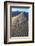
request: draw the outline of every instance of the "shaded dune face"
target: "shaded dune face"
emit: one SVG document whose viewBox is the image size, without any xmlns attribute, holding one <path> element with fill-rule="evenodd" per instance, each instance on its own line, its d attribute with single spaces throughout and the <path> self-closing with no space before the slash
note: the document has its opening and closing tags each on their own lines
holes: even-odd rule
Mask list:
<svg viewBox="0 0 35 46">
<path fill-rule="evenodd" d="M 22 34 L 20 30 L 21 30 L 22 30 L 23 26 L 23 24 L 26 22 L 27 18 L 23 15 L 25 14 L 21 13 L 20 14 L 11 18 L 12 25 L 11 29 L 12 28 L 11 32 L 12 31 L 11 35 L 13 35 L 14 32 L 14 36 L 16 36 L 20 34 Z M 21 29 L 20 28 L 21 26 Z"/>
</svg>

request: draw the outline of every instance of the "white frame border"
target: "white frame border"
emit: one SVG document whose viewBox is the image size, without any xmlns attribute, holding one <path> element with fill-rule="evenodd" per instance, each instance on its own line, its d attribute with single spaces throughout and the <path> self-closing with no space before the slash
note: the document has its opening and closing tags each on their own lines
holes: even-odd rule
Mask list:
<svg viewBox="0 0 35 46">
<path fill-rule="evenodd" d="M 9 3 L 7 4 L 8 12 L 7 12 L 8 14 L 7 14 L 8 16 L 7 16 L 8 18 L 7 18 L 8 22 L 7 22 L 7 26 L 9 26 L 7 27 L 7 31 L 8 33 L 7 33 L 7 40 L 8 42 L 14 42 L 14 41 L 32 41 L 32 4 L 19 4 L 18 2 L 17 5 L 16 5 L 16 3 Z M 28 22 L 29 23 L 29 37 L 20 37 L 20 38 L 19 37 L 13 37 L 10 39 L 10 35 L 9 34 L 10 34 L 10 6 L 29 6 L 30 7 L 30 12 L 29 12 L 29 22 Z M 19 4 L 19 5 L 18 4 Z M 17 39 L 18 38 L 18 39 Z"/>
</svg>

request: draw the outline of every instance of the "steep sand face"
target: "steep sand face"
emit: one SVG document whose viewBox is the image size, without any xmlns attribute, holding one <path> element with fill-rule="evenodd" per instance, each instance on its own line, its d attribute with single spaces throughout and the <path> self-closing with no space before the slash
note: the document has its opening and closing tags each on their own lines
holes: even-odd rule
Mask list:
<svg viewBox="0 0 35 46">
<path fill-rule="evenodd" d="M 20 13 L 20 14 L 11 18 L 12 27 L 11 25 L 12 30 L 10 31 L 12 31 L 11 36 L 12 34 L 13 33 L 18 32 L 21 25 L 22 28 L 22 24 L 20 23 L 24 23 L 24 20 L 25 22 L 27 18 L 22 14 L 24 13 Z M 15 33 L 14 35 L 16 35 Z"/>
</svg>

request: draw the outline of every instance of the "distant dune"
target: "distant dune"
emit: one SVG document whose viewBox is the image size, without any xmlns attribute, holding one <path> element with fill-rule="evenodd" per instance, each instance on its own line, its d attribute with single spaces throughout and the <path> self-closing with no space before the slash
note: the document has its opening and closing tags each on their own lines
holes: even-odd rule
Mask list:
<svg viewBox="0 0 35 46">
<path fill-rule="evenodd" d="M 28 34 L 28 21 L 26 16 L 22 13 L 18 14 L 17 16 L 11 17 L 11 34 L 10 32 L 11 36 L 17 37 L 18 36 L 27 36 Z"/>
</svg>

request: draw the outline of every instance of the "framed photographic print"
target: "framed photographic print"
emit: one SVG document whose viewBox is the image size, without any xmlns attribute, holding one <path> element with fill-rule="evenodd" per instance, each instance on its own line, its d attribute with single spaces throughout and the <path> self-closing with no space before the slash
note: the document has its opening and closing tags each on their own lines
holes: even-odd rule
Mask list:
<svg viewBox="0 0 35 46">
<path fill-rule="evenodd" d="M 11 1 L 8 1 L 4 2 L 4 43 L 7 44 L 20 43 L 30 43 L 34 42 L 34 2 L 17 2 Z"/>
</svg>

